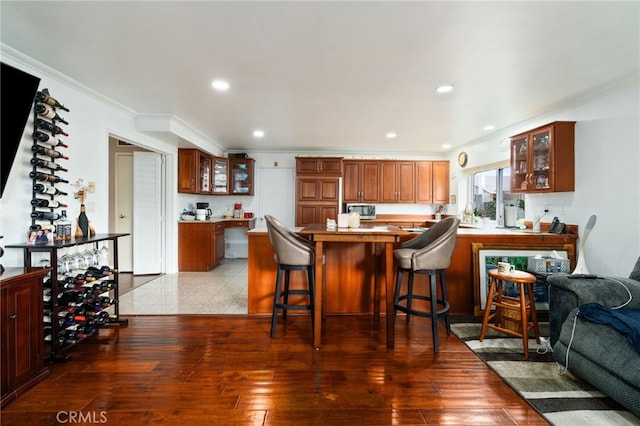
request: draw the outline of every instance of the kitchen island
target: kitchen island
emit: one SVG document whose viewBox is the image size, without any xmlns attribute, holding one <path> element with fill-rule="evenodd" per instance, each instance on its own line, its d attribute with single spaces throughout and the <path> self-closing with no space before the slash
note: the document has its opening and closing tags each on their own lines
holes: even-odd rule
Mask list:
<svg viewBox="0 0 640 426">
<path fill-rule="evenodd" d="M 474 262 L 477 262 L 477 248 L 513 250 L 561 250 L 567 252 L 573 269 L 575 262 L 576 234 L 563 234 L 537 233 L 519 230 L 488 228 L 461 228 L 459 230 L 450 268 L 446 272 L 447 288 L 452 314 L 480 316 L 480 290 L 478 284 L 478 277 L 474 277 Z M 386 312 L 386 288 L 379 286 L 380 295 L 374 295 L 376 278 L 379 282 L 385 282 L 385 266 L 376 261 L 382 252 L 384 244 L 326 242 L 324 246 L 326 269 L 325 277 L 324 310 L 325 314 L 368 314 L 377 311 Z M 273 298 L 276 275 L 276 265 L 273 259 L 274 252 L 269 240 L 266 228 L 257 228 L 247 232 L 248 240 L 248 314 L 271 314 L 273 306 Z M 402 242 L 415 237 L 416 233 L 405 232 L 400 235 L 396 247 Z M 417 275 L 415 286 L 426 285 L 425 277 Z M 292 275 L 292 288 L 301 280 Z M 295 228 L 296 232 L 303 235 L 303 228 Z M 374 310 L 374 300 L 378 304 Z M 542 230 L 547 229 L 543 223 Z"/>
</svg>

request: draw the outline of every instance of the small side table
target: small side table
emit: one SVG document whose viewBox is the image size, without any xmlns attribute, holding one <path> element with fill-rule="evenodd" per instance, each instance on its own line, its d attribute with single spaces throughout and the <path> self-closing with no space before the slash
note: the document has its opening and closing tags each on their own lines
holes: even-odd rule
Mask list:
<svg viewBox="0 0 640 426">
<path fill-rule="evenodd" d="M 491 279 L 479 341 L 483 340 L 488 327 L 507 334 L 523 338 L 524 359 L 528 360 L 528 345 L 529 331 L 534 330 L 536 342 L 540 344 L 540 338 L 532 284 L 536 282 L 536 277 L 529 273 L 521 271 L 512 271 L 508 273 L 501 273 L 496 269 L 491 269 L 487 272 Z M 511 282 L 520 285 L 520 297 L 516 298 L 503 295 L 503 281 Z M 491 313 L 492 307 L 496 307 L 495 312 Z"/>
</svg>

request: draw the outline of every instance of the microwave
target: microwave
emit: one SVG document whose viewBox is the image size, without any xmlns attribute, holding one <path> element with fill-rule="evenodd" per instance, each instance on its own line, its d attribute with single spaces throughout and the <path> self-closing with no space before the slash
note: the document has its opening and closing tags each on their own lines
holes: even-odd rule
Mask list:
<svg viewBox="0 0 640 426">
<path fill-rule="evenodd" d="M 375 204 L 346 204 L 346 213 L 359 213 L 360 219 L 375 219 L 376 217 L 375 208 Z"/>
</svg>

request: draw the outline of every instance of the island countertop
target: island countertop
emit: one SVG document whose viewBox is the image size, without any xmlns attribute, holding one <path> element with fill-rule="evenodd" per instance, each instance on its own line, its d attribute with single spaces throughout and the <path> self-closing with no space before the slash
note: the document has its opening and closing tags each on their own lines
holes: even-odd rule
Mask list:
<svg viewBox="0 0 640 426">
<path fill-rule="evenodd" d="M 575 265 L 575 249 L 577 232 L 573 234 L 554 234 L 546 232 L 535 233 L 527 230 L 479 227 L 475 228 L 459 228 L 451 265 L 446 271 L 446 278 L 452 314 L 471 315 L 480 315 L 480 297 L 479 280 L 476 273 L 478 260 L 478 249 L 528 250 L 562 250 L 567 252 L 573 269 Z M 338 244 L 328 243 L 325 252 L 327 268 L 327 282 L 325 300 L 325 312 L 329 314 L 373 313 L 374 274 L 385 273 L 373 263 L 372 250 L 381 250 L 381 246 L 372 248 L 367 244 L 358 243 L 348 244 Z M 247 232 L 248 240 L 248 313 L 271 313 L 276 272 L 276 265 L 273 259 L 273 250 L 265 227 L 258 227 Z M 418 232 L 408 232 L 400 236 L 399 244 L 418 235 Z M 416 279 L 416 285 L 426 285 L 425 277 L 418 275 Z M 303 227 L 295 227 L 295 231 L 302 234 Z M 380 311 L 385 313 L 385 306 L 380 306 Z M 297 278 L 292 277 L 292 286 Z M 384 300 L 383 293 L 380 300 Z M 358 265 L 357 269 L 351 266 Z"/>
</svg>

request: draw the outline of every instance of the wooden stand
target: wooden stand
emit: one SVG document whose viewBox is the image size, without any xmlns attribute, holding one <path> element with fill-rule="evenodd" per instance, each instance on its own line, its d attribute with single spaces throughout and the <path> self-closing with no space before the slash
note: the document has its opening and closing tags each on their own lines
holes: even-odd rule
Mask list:
<svg viewBox="0 0 640 426">
<path fill-rule="evenodd" d="M 501 273 L 496 269 L 491 269 L 487 272 L 491 280 L 479 339 L 482 343 L 488 327 L 504 333 L 522 338 L 523 342 L 524 358 L 528 360 L 528 345 L 529 331 L 534 330 L 536 342 L 540 344 L 540 338 L 532 284 L 536 282 L 536 277 L 530 273 L 519 271 L 512 271 L 508 273 Z M 520 285 L 520 294 L 519 298 L 508 297 L 503 295 L 503 281 L 511 282 Z M 492 307 L 496 308 L 492 314 Z"/>
</svg>

